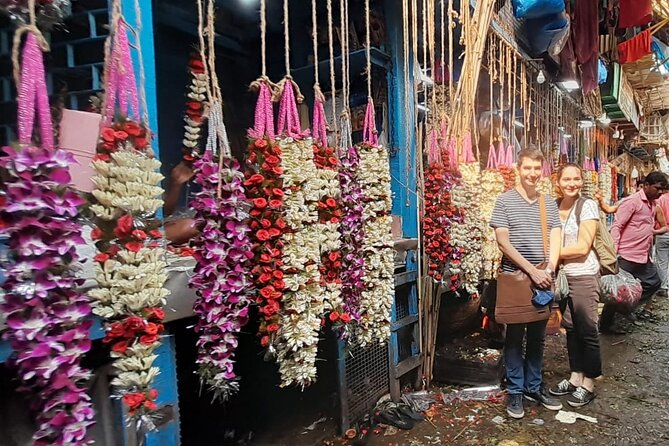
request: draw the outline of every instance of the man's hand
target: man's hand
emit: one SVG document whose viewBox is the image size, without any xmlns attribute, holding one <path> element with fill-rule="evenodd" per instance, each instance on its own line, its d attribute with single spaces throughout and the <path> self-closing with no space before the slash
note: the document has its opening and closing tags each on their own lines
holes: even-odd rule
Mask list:
<svg viewBox="0 0 669 446">
<path fill-rule="evenodd" d="M 543 289 L 548 289 L 552 284 L 553 280 L 551 276 L 547 271 L 543 270 L 533 267 L 529 275 L 532 281 L 538 288 Z"/>
<path fill-rule="evenodd" d="M 171 174 L 171 180 L 174 184 L 181 185 L 187 182 L 193 177 L 194 173 L 193 169 L 187 165 L 182 161 L 172 169 Z"/>
</svg>

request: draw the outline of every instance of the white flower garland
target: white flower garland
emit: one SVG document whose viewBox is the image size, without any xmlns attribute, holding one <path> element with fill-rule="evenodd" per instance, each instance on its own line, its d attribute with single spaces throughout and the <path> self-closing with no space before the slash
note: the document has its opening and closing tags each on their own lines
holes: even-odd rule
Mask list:
<svg viewBox="0 0 669 446">
<path fill-rule="evenodd" d="M 283 236 L 283 266 L 285 289 L 281 304 L 279 330 L 275 345 L 282 387 L 294 384 L 305 387 L 316 380 L 316 361 L 321 323 L 321 317 L 325 310 L 325 296 L 320 284 L 320 275 L 318 267 L 320 261 L 321 245 L 324 241 L 318 221 L 317 203 L 322 189 L 319 179 L 319 174 L 313 161 L 312 139 L 297 140 L 290 138 L 283 138 L 278 141 L 282 154 L 284 200 L 283 205 L 287 228 Z"/>
<path fill-rule="evenodd" d="M 497 243 L 494 230 L 489 225 L 496 200 L 504 191 L 504 179 L 501 173 L 496 170 L 484 170 L 481 175 L 481 194 L 479 200 L 482 223 L 482 279 L 492 279 L 496 277 L 496 274 L 501 262 L 502 255 Z"/>
<path fill-rule="evenodd" d="M 99 203 L 91 206 L 91 210 L 100 220 L 95 239 L 101 239 L 103 251 L 96 256 L 95 275 L 98 287 L 88 292 L 94 303 L 94 313 L 111 322 L 105 341 L 113 343 L 112 354 L 117 375 L 111 382 L 122 395 L 131 415 L 150 414 L 156 407 L 155 400 L 157 393 L 151 386 L 160 369 L 154 366 L 156 348 L 160 345 L 159 336 L 163 329 L 162 322 L 164 315 L 161 308 L 169 292 L 164 286 L 167 279 L 165 251 L 161 246 L 162 235 L 152 220 L 155 212 L 163 205 L 160 182 L 164 177 L 158 172 L 161 162 L 152 157 L 151 149 L 137 152 L 130 141 L 121 142 L 107 155 L 92 162 L 96 174 L 91 178 L 96 187 L 92 193 Z"/>
<path fill-rule="evenodd" d="M 478 162 L 459 164 L 459 170 L 462 176 L 462 183 L 454 188 L 452 192 L 453 204 L 459 208 L 464 215 L 464 221 L 460 223 L 455 223 L 452 228 L 452 235 L 453 245 L 462 249 L 464 253 L 460 266 L 461 286 L 468 293 L 473 295 L 478 293 L 478 286 L 481 278 L 482 258 L 482 240 L 484 227 L 479 202 L 482 192 L 480 188 L 479 178 L 480 170 Z"/>
<path fill-rule="evenodd" d="M 599 188 L 602 192 L 604 203 L 609 204 L 612 202 L 612 192 L 613 178 L 611 165 L 608 163 L 604 163 L 600 166 L 599 179 Z"/>
<path fill-rule="evenodd" d="M 391 212 L 392 202 L 388 153 L 384 147 L 362 144 L 358 146 L 360 158 L 360 162 L 357 174 L 364 198 L 363 219 L 365 273 L 363 277 L 365 285 L 360 304 L 360 322 L 355 334 L 359 344 L 364 347 L 375 342 L 386 342 L 390 335 L 391 309 L 394 299 L 394 250 L 391 230 L 392 220 Z"/>
</svg>

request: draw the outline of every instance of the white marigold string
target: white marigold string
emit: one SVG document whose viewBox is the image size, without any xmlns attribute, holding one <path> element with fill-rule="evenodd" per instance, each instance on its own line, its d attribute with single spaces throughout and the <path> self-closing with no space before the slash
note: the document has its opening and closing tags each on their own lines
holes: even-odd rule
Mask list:
<svg viewBox="0 0 669 446">
<path fill-rule="evenodd" d="M 504 191 L 504 177 L 497 169 L 497 159 L 495 146 L 491 144 L 488 159 L 487 168 L 482 172 L 480 186 L 481 194 L 479 203 L 482 222 L 481 228 L 482 232 L 482 247 L 481 251 L 482 261 L 482 269 L 481 273 L 483 279 L 490 279 L 495 278 L 501 262 L 502 255 L 497 243 L 494 230 L 489 225 L 496 200 Z"/>
<path fill-rule="evenodd" d="M 478 287 L 481 277 L 482 258 L 481 254 L 482 248 L 483 225 L 479 203 L 481 195 L 480 182 L 480 166 L 473 156 L 470 136 L 466 135 L 463 144 L 464 162 L 459 164 L 459 169 L 462 179 L 461 184 L 453 189 L 452 194 L 453 204 L 459 208 L 464 217 L 463 222 L 453 225 L 452 232 L 453 244 L 462 249 L 463 254 L 460 269 L 461 287 L 469 294 L 473 296 L 478 295 Z"/>
<path fill-rule="evenodd" d="M 325 311 L 325 297 L 321 289 L 319 267 L 320 260 L 321 232 L 318 223 L 318 204 L 320 196 L 319 175 L 313 160 L 313 142 L 300 127 L 295 96 L 297 87 L 289 77 L 281 81 L 283 92 L 280 105 L 278 132 L 281 136 L 278 142 L 282 155 L 284 201 L 283 212 L 287 230 L 282 234 L 283 246 L 283 266 L 285 289 L 280 315 L 278 334 L 275 345 L 282 387 L 294 384 L 305 387 L 316 380 L 316 360 L 321 322 L 321 316 Z"/>
<path fill-rule="evenodd" d="M 364 286 L 359 306 L 360 320 L 356 333 L 356 338 L 361 347 L 377 342 L 386 342 L 390 335 L 390 312 L 394 299 L 394 253 L 391 229 L 392 220 L 391 213 L 392 202 L 388 153 L 386 149 L 378 144 L 378 136 L 376 128 L 373 101 L 371 96 L 368 101 L 363 132 L 363 143 L 358 146 L 360 161 L 358 169 L 358 179 L 363 195 L 363 209 L 364 231 L 363 246 L 365 272 L 363 276 Z"/>
<path fill-rule="evenodd" d="M 97 226 L 91 234 L 100 252 L 95 258 L 95 274 L 98 287 L 90 291 L 89 296 L 95 300 L 94 312 L 106 320 L 107 333 L 103 342 L 110 344 L 117 376 L 112 381 L 116 395 L 121 396 L 131 420 L 135 422 L 139 434 L 156 428 L 152 419 L 156 408 L 157 391 L 153 387 L 154 378 L 161 372 L 154 364 L 157 357 L 155 353 L 163 328 L 164 313 L 161 308 L 169 291 L 163 287 L 167 278 L 164 242 L 155 213 L 163 205 L 161 181 L 163 177 L 158 171 L 162 163 L 154 158 L 149 144 L 150 130 L 127 117 L 129 110 L 138 117 L 137 88 L 135 83 L 127 36 L 128 29 L 115 4 L 111 36 L 111 53 L 106 63 L 106 106 L 103 110 L 103 126 L 97 154 L 93 162 L 95 173 L 92 180 L 96 188 L 92 193 L 97 202 L 90 208 L 97 218 Z M 115 115 L 117 99 L 121 115 L 111 120 Z"/>
</svg>

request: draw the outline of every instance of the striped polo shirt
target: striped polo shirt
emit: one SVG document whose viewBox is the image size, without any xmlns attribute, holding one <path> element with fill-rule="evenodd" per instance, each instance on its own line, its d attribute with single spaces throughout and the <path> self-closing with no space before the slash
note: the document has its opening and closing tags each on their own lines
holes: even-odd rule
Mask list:
<svg viewBox="0 0 669 446">
<path fill-rule="evenodd" d="M 545 261 L 541 224 L 539 200 L 529 204 L 515 188 L 497 197 L 490 224 L 491 228 L 508 228 L 510 241 L 513 247 L 527 260 L 534 266 Z M 550 238 L 550 229 L 561 227 L 557 204 L 552 198 L 546 197 L 547 224 Z M 503 272 L 512 272 L 518 270 L 517 266 L 504 256 L 501 268 Z"/>
</svg>

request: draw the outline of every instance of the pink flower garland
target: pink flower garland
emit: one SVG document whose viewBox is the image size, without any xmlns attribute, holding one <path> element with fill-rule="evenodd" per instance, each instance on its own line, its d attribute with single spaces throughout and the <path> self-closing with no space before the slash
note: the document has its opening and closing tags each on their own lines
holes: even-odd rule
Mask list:
<svg viewBox="0 0 669 446">
<path fill-rule="evenodd" d="M 243 186 L 244 176 L 239 170 L 238 161 L 223 158 L 221 169 L 209 150 L 202 158 L 195 161 L 196 181 L 202 188 L 191 205 L 197 212 L 197 219 L 203 231 L 193 242 L 195 248 L 194 255 L 197 264 L 189 285 L 196 290 L 198 297 L 193 310 L 200 317 L 195 329 L 199 333 L 197 362 L 202 383 L 214 393 L 215 397 L 224 400 L 237 391 L 239 386 L 234 369 L 234 353 L 238 343 L 236 336 L 247 322 L 252 289 L 251 276 L 251 260 L 254 256 L 250 249 L 247 203 Z M 221 197 L 216 196 L 220 186 Z"/>
<path fill-rule="evenodd" d="M 5 313 L 8 329 L 3 335 L 16 353 L 11 362 L 18 368 L 22 390 L 32 394 L 32 409 L 37 412 L 38 431 L 32 436 L 36 446 L 57 445 L 84 445 L 89 443 L 86 437 L 88 427 L 93 424 L 94 414 L 90 398 L 86 393 L 85 381 L 89 378 L 89 372 L 81 368 L 80 359 L 90 350 L 89 329 L 92 322 L 83 320 L 91 314 L 88 299 L 76 290 L 84 281 L 76 277 L 78 258 L 75 247 L 84 243 L 81 234 L 81 225 L 76 221 L 77 209 L 85 201 L 68 187 L 70 180 L 67 166 L 76 163 L 71 155 L 61 150 L 53 151 L 36 147 L 27 146 L 19 149 L 8 147 L 2 149 L 9 156 L 0 158 L 0 166 L 8 173 L 5 182 L 6 204 L 0 205 L 0 226 L 9 237 L 9 258 L 2 266 L 6 271 L 6 279 L 2 286 L 6 294 L 0 310 Z"/>
</svg>

